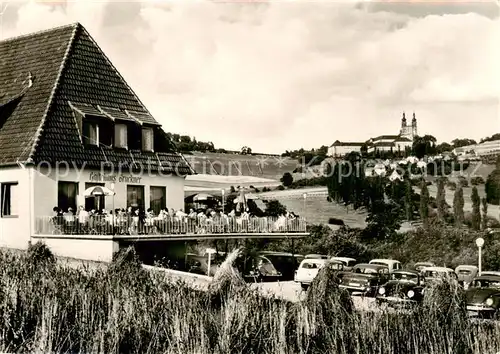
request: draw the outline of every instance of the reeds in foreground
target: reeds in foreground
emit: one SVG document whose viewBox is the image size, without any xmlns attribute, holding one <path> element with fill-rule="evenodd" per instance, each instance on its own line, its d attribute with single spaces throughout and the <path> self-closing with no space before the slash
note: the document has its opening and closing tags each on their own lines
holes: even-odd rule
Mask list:
<svg viewBox="0 0 500 354">
<path fill-rule="evenodd" d="M 358 312 L 354 310 L 350 298 L 336 286 L 333 275 L 328 269 L 322 270 L 308 291 L 306 300 L 293 304 L 282 300 L 265 297 L 251 290 L 237 277 L 232 265 L 237 253 L 231 255 L 221 269 L 209 291 L 195 290 L 183 283 L 171 284 L 160 274 L 143 271 L 132 254 L 123 255 L 107 270 L 78 270 L 59 267 L 46 256 L 0 254 L 0 304 L 2 319 L 0 323 L 0 351 L 6 352 L 161 353 L 398 353 L 469 353 L 488 354 L 500 351 L 500 324 L 490 322 L 472 322 L 464 316 L 462 295 L 459 289 L 446 283 L 436 287 L 421 308 L 408 313 L 376 312 Z"/>
</svg>

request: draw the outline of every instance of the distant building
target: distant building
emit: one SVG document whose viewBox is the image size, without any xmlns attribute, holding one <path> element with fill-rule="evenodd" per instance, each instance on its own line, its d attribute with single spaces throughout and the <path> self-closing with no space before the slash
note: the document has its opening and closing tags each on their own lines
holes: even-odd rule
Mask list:
<svg viewBox="0 0 500 354">
<path fill-rule="evenodd" d="M 366 143 L 362 142 L 341 142 L 337 140 L 329 147 L 328 151 L 328 155 L 331 156 L 343 156 L 348 154 L 352 152 L 361 152 L 361 147 Z"/>
<path fill-rule="evenodd" d="M 414 112 L 411 125 L 408 125 L 405 114 L 403 111 L 400 132 L 398 135 L 382 135 L 374 138 L 370 138 L 367 142 L 344 142 L 336 141 L 329 147 L 328 154 L 331 156 L 343 156 L 351 152 L 361 152 L 362 147 L 365 145 L 369 154 L 377 151 L 382 152 L 387 152 L 391 151 L 396 152 L 403 152 L 408 148 L 412 147 L 414 138 L 417 136 L 417 122 L 415 114 Z"/>
<path fill-rule="evenodd" d="M 496 140 L 492 141 L 489 141 L 478 144 L 471 145 L 455 148 L 453 151 L 454 154 L 459 156 L 464 155 L 486 156 L 500 154 L 500 140 Z"/>
</svg>

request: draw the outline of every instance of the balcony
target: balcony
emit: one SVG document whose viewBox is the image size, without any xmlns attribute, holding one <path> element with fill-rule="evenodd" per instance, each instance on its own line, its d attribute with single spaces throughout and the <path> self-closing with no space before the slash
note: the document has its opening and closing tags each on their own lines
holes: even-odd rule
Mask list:
<svg viewBox="0 0 500 354">
<path fill-rule="evenodd" d="M 58 217 L 48 216 L 39 216 L 35 218 L 35 237 L 52 238 L 99 238 L 119 240 L 190 240 L 213 239 L 250 238 L 274 238 L 293 237 L 298 238 L 308 235 L 306 228 L 306 221 L 302 218 L 270 217 L 251 217 L 246 219 L 239 217 L 209 219 L 171 218 L 153 218 L 140 221 L 138 217 L 114 217 L 111 215 L 95 215 L 83 220 L 76 217 L 62 216 Z"/>
</svg>

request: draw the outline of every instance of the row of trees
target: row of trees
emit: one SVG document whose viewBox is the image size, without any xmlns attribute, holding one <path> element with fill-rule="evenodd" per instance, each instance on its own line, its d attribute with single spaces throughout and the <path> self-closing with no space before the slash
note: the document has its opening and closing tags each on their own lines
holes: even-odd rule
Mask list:
<svg viewBox="0 0 500 354">
<path fill-rule="evenodd" d="M 363 208 L 369 213 L 366 220 L 368 224 L 365 233 L 367 238 L 383 238 L 393 235 L 400 227 L 403 220 L 409 221 L 420 219 L 424 227 L 428 227 L 430 223 L 437 223 L 454 224 L 458 227 L 463 227 L 465 222 L 469 222 L 471 227 L 475 230 L 485 229 L 488 225 L 487 210 L 488 205 L 486 198 L 480 199 L 477 188 L 473 186 L 471 200 L 473 205 L 471 220 L 465 220 L 464 209 L 464 196 L 461 183 L 456 187 L 452 212 L 449 211 L 450 207 L 446 202 L 445 178 L 437 178 L 437 193 L 436 198 L 431 198 L 428 191 L 428 183 L 424 178 L 411 179 L 410 172 L 406 170 L 391 181 L 390 177 L 382 176 L 365 176 L 364 160 L 357 154 L 349 154 L 344 161 L 327 164 L 327 170 L 329 177 L 327 181 L 329 200 L 357 209 Z M 413 186 L 420 186 L 420 195 L 414 192 Z M 393 175 L 390 170 L 387 176 Z"/>
</svg>

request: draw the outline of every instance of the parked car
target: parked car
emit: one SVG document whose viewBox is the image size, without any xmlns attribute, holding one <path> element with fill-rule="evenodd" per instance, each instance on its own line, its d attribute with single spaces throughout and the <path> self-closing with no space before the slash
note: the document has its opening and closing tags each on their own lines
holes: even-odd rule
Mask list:
<svg viewBox="0 0 500 354">
<path fill-rule="evenodd" d="M 389 269 L 386 265 L 374 264 L 359 264 L 354 266 L 351 272 L 343 274 L 343 276 L 340 280 L 340 287 L 346 289 L 354 294 L 361 294 L 367 296 L 376 296 L 379 287 L 384 284 L 389 280 Z"/>
<path fill-rule="evenodd" d="M 207 256 L 192 254 L 187 254 L 186 257 L 187 261 L 186 268 L 188 272 L 197 274 L 202 275 L 214 276 L 223 260 L 223 257 L 219 257 L 215 255 L 217 257 L 211 257 L 210 268 L 210 272 L 208 272 L 208 258 Z"/>
<path fill-rule="evenodd" d="M 467 310 L 469 314 L 484 317 L 492 317 L 497 316 L 500 312 L 500 276 L 490 275 L 482 275 L 475 278 L 466 292 L 467 306 Z"/>
<path fill-rule="evenodd" d="M 500 271 L 482 271 L 480 275 L 482 276 L 491 275 L 496 276 L 500 276 Z"/>
<path fill-rule="evenodd" d="M 420 273 L 424 268 L 433 267 L 435 266 L 435 264 L 431 262 L 418 262 L 413 266 L 414 270 Z"/>
<path fill-rule="evenodd" d="M 269 259 L 275 267 L 283 276 L 279 280 L 285 281 L 289 281 L 294 279 L 294 275 L 304 257 L 303 255 L 294 254 L 290 253 L 282 252 L 263 251 L 258 253 Z"/>
<path fill-rule="evenodd" d="M 386 265 L 384 266 L 388 267 L 390 273 L 391 273 L 396 270 L 399 270 L 403 268 L 401 263 L 399 261 L 390 259 L 374 259 L 369 262 L 369 264 Z"/>
<path fill-rule="evenodd" d="M 478 273 L 478 268 L 477 266 L 469 265 L 460 265 L 456 267 L 455 272 L 457 275 L 459 283 L 466 289 L 470 286 L 469 285 L 477 275 Z"/>
<path fill-rule="evenodd" d="M 348 271 L 352 270 L 352 269 L 356 263 L 356 259 L 347 257 L 333 257 L 329 260 L 334 261 L 341 261 L 344 265 L 344 271 Z"/>
<path fill-rule="evenodd" d="M 423 288 L 422 279 L 420 276 L 419 272 L 410 270 L 397 270 L 390 274 L 390 280 L 378 289 L 378 293 L 376 300 L 378 304 L 385 303 L 392 305 L 411 305 L 420 302 L 423 298 Z"/>
<path fill-rule="evenodd" d="M 295 274 L 294 281 L 300 283 L 301 287 L 305 292 L 308 288 L 314 279 L 317 275 L 320 269 L 324 267 L 326 264 L 333 269 L 342 273 L 343 269 L 343 263 L 339 261 L 331 261 L 324 259 L 318 259 L 311 258 L 307 259 L 304 259 L 301 263 Z"/>
<path fill-rule="evenodd" d="M 243 278 L 248 282 L 270 282 L 279 280 L 281 278 L 281 274 L 267 257 L 260 255 L 256 255 L 258 256 L 252 258 L 245 263 L 245 267 L 242 271 Z"/>
<path fill-rule="evenodd" d="M 445 279 L 450 279 L 458 282 L 458 277 L 453 269 L 444 267 L 427 267 L 422 269 L 421 275 L 424 279 L 424 283 L 427 285 L 434 282 L 439 282 Z"/>
<path fill-rule="evenodd" d="M 327 255 L 313 254 L 309 254 L 305 256 L 305 259 L 328 259 L 328 256 Z"/>
</svg>

